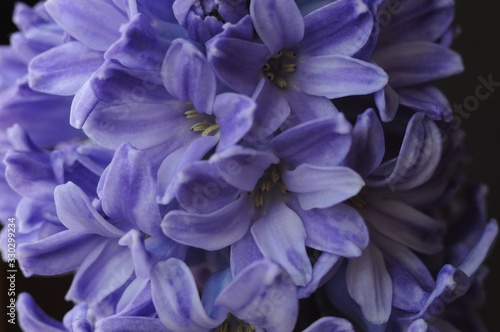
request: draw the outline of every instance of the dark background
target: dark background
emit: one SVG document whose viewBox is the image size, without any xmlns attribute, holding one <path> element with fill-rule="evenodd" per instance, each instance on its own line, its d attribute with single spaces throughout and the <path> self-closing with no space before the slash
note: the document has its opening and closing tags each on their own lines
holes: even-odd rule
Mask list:
<svg viewBox="0 0 500 332">
<path fill-rule="evenodd" d="M 452 47 L 463 55 L 466 71 L 462 74 L 444 81 L 440 86 L 453 104 L 462 104 L 467 97 L 475 94 L 475 89 L 479 83 L 478 76 L 486 78 L 491 74 L 494 82 L 500 82 L 500 18 L 500 2 L 458 1 L 457 6 L 457 21 L 462 29 L 462 33 Z M 491 94 L 490 98 L 480 102 L 479 108 L 463 121 L 463 127 L 467 133 L 467 144 L 474 158 L 474 162 L 466 169 L 470 182 L 485 182 L 489 188 L 489 215 L 500 219 L 500 183 L 497 173 L 500 169 L 500 130 L 499 126 L 500 112 L 500 88 Z M 30 292 L 49 314 L 60 319 L 64 313 L 72 307 L 62 299 L 69 285 L 69 278 L 32 278 L 24 281 L 18 271 L 16 283 L 16 293 L 23 291 Z M 487 296 L 485 306 L 479 311 L 490 331 L 500 332 L 500 245 L 497 245 L 488 258 L 487 265 L 492 269 L 486 281 Z M 14 1 L 0 0 L 0 44 L 8 44 L 8 36 L 15 28 L 10 21 Z M 0 298 L 5 301 L 6 294 L 3 283 Z M 0 321 L 3 323 L 5 305 L 1 302 L 2 314 Z M 5 266 L 0 270 L 2 282 L 4 282 Z M 32 4 L 36 1 L 23 1 Z"/>
</svg>

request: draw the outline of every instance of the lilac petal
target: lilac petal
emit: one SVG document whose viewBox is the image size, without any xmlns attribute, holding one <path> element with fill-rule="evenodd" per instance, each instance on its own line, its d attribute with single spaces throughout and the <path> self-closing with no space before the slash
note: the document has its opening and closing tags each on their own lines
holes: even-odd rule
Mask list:
<svg viewBox="0 0 500 332">
<path fill-rule="evenodd" d="M 346 272 L 346 280 L 349 293 L 354 300 L 360 305 L 364 317 L 370 322 L 374 324 L 381 324 L 387 322 L 391 313 L 393 292 L 391 278 L 386 269 L 384 259 L 382 253 L 374 245 L 369 245 L 363 252 L 361 256 L 357 258 L 350 259 Z"/>
<path fill-rule="evenodd" d="M 20 77 L 24 76 L 27 72 L 26 64 L 21 60 L 11 47 L 3 44 L 0 48 L 0 68 L 2 68 L 1 78 L 0 85 L 0 92 L 14 85 L 19 78 Z M 25 5 L 21 3 L 17 3 L 20 4 Z"/>
<path fill-rule="evenodd" d="M 98 194 L 101 199 L 102 208 L 106 215 L 114 219 L 119 219 L 127 221 L 149 235 L 163 235 L 159 225 L 161 219 L 159 207 L 156 203 L 156 184 L 149 161 L 144 152 L 135 149 L 128 144 L 124 144 L 116 151 L 112 161 L 101 178 L 98 188 Z"/>
<path fill-rule="evenodd" d="M 228 314 L 228 309 L 224 307 L 216 306 L 214 304 L 220 294 L 227 286 L 233 279 L 230 268 L 226 268 L 223 270 L 215 273 L 210 276 L 205 284 L 203 288 L 202 301 L 203 306 L 208 315 L 218 321 L 226 319 Z"/>
<path fill-rule="evenodd" d="M 180 175 L 181 181 L 176 192 L 176 196 L 177 200 L 182 207 L 189 212 L 202 213 L 210 213 L 220 209 L 234 202 L 240 196 L 241 191 L 226 182 L 215 165 L 207 161 L 203 160 L 194 163 L 183 169 Z"/>
<path fill-rule="evenodd" d="M 194 162 L 201 160 L 208 152 L 214 148 L 218 141 L 214 136 L 202 136 L 190 144 L 182 147 L 167 156 L 163 161 L 158 171 L 158 177 L 157 181 L 158 187 L 158 191 L 161 196 L 157 198 L 157 202 L 161 204 L 169 204 L 175 197 L 175 195 L 182 181 L 182 175 L 181 170 Z"/>
<path fill-rule="evenodd" d="M 461 58 L 457 53 L 445 47 L 433 43 L 421 42 L 415 42 L 411 43 L 401 43 L 384 49 L 373 54 L 373 58 L 376 63 L 389 73 L 389 82 L 392 87 L 406 87 L 430 82 L 457 74 L 463 71 L 463 66 Z"/>
<path fill-rule="evenodd" d="M 19 316 L 19 323 L 21 328 L 25 331 L 36 331 L 59 332 L 67 331 L 66 330 L 62 323 L 48 316 L 36 303 L 30 294 L 24 292 L 19 294 L 16 305 Z"/>
<path fill-rule="evenodd" d="M 299 216 L 292 210 L 283 203 L 275 203 L 269 211 L 263 216 L 251 227 L 251 231 L 257 245 L 264 256 L 276 262 L 287 271 L 294 282 L 298 286 L 304 286 L 311 280 L 312 274 L 312 268 L 305 249 L 305 242 L 307 235 L 306 231 Z"/>
<path fill-rule="evenodd" d="M 253 0 L 250 4 L 250 15 L 256 31 L 261 39 L 269 50 L 270 54 L 274 55 L 284 47 L 290 45 L 297 43 L 304 37 L 304 23 L 302 15 L 294 1 L 286 0 L 276 0 L 272 2 L 265 0 Z"/>
<path fill-rule="evenodd" d="M 400 98 L 398 94 L 390 85 L 386 85 L 382 90 L 375 92 L 374 96 L 375 102 L 380 114 L 381 120 L 384 122 L 388 122 L 393 120 L 396 114 L 399 107 L 400 102 Z"/>
<path fill-rule="evenodd" d="M 122 237 L 119 241 L 119 245 L 126 246 L 130 248 L 131 253 L 134 266 L 135 273 L 137 278 L 146 279 L 146 280 L 150 278 L 150 270 L 153 264 L 154 264 L 154 260 L 150 253 L 146 250 L 144 240 L 144 236 L 137 230 L 131 230 Z"/>
<path fill-rule="evenodd" d="M 96 322 L 96 327 L 95 332 L 150 332 L 154 331 L 163 332 L 174 332 L 163 325 L 160 319 L 156 318 L 144 317 L 111 316 L 110 316 Z"/>
<path fill-rule="evenodd" d="M 452 109 L 446 97 L 438 88 L 431 86 L 424 86 L 426 87 L 411 89 L 398 89 L 401 104 L 410 108 L 416 111 L 424 112 L 429 117 L 432 119 L 437 120 L 451 121 L 453 117 Z"/>
<path fill-rule="evenodd" d="M 323 96 L 332 99 L 349 96 L 370 94 L 383 88 L 388 83 L 388 76 L 380 67 L 363 61 L 346 56 L 334 55 L 336 56 L 323 56 L 303 57 L 299 59 L 294 76 L 302 91 L 308 94 L 319 96 Z"/>
<path fill-rule="evenodd" d="M 56 187 L 54 194 L 54 199 L 58 216 L 62 224 L 72 231 L 87 233 L 91 233 L 106 237 L 120 237 L 124 233 L 104 219 L 95 209 L 89 199 L 81 189 L 71 182 Z"/>
<path fill-rule="evenodd" d="M 132 69 L 139 69 L 155 71 L 159 72 L 170 43 L 159 36 L 157 31 L 152 27 L 150 22 L 145 15 L 139 13 L 127 24 L 120 38 L 108 49 L 104 55 L 104 59 L 115 59 L 125 66 Z M 161 80 L 157 83 L 161 84 Z"/>
<path fill-rule="evenodd" d="M 435 284 L 433 278 L 428 269 L 415 253 L 402 244 L 397 243 L 388 239 L 377 232 L 372 232 L 371 239 L 383 253 L 387 269 L 391 277 L 393 284 L 393 306 L 407 312 L 418 312 L 427 299 Z"/>
<path fill-rule="evenodd" d="M 374 171 L 381 164 L 385 151 L 385 142 L 383 129 L 381 124 L 374 112 L 373 109 L 369 109 L 357 117 L 356 123 L 353 130 L 352 139 L 352 146 L 343 164 L 353 169 L 364 178 Z"/>
<path fill-rule="evenodd" d="M 251 233 L 252 232 L 247 232 L 245 236 L 238 241 L 231 245 L 230 264 L 232 275 L 235 277 L 241 273 L 245 268 L 255 262 L 264 258 L 257 245 Z"/>
<path fill-rule="evenodd" d="M 216 300 L 215 305 L 226 307 L 238 318 L 250 324 L 257 326 L 271 332 L 283 332 L 292 331 L 295 325 L 298 313 L 298 301 L 296 297 L 296 289 L 289 277 L 278 265 L 268 260 L 261 260 L 250 265 L 235 278 L 232 283 L 225 288 Z"/>
<path fill-rule="evenodd" d="M 314 263 L 312 277 L 311 281 L 307 285 L 303 287 L 298 288 L 298 299 L 306 298 L 310 296 L 320 287 L 330 279 L 333 274 L 337 271 L 339 266 L 342 261 L 338 255 L 331 254 L 324 251 Z"/>
<path fill-rule="evenodd" d="M 252 126 L 254 121 L 254 116 L 256 105 L 254 101 L 250 98 L 245 96 L 233 93 L 224 93 L 217 96 L 214 103 L 213 108 L 214 115 L 216 116 L 217 122 L 220 126 L 220 141 L 218 147 L 219 150 L 223 150 L 231 145 L 236 144 L 245 136 Z"/>
<path fill-rule="evenodd" d="M 353 332 L 355 331 L 351 323 L 347 320 L 342 318 L 332 317 L 324 317 L 319 319 L 308 327 L 302 332 Z"/>
<path fill-rule="evenodd" d="M 79 42 L 70 42 L 61 45 L 41 54 L 33 59 L 30 63 L 29 68 L 29 82 L 32 89 L 42 92 L 51 94 L 67 96 L 74 95 L 99 67 L 103 61 L 102 54 L 89 49 Z"/>
<path fill-rule="evenodd" d="M 304 123 L 322 118 L 326 118 L 335 116 L 339 113 L 338 111 L 330 99 L 320 96 L 315 96 L 304 93 L 298 87 L 292 86 L 287 88 L 285 96 L 291 110 L 290 114 L 282 126 L 286 128 L 290 128 Z M 303 111 L 307 109 L 307 113 Z"/>
<path fill-rule="evenodd" d="M 96 304 L 121 287 L 133 276 L 134 267 L 131 261 L 131 254 L 129 248 L 120 246 L 114 238 L 103 242 L 100 246 L 96 247 L 86 258 L 75 275 L 71 286 L 66 295 L 66 300 L 71 300 L 77 302 L 85 301 L 90 305 Z"/>
<path fill-rule="evenodd" d="M 328 166 L 337 165 L 344 159 L 348 152 L 351 144 L 351 126 L 342 113 L 339 112 L 327 118 L 317 119 L 289 129 L 281 133 L 272 140 L 269 145 L 269 149 L 277 155 L 288 168 L 294 168 L 305 163 L 318 166 Z"/>
<path fill-rule="evenodd" d="M 348 167 L 336 166 L 329 167 L 319 166 L 315 166 L 307 164 L 302 164 L 292 171 L 286 171 L 282 172 L 282 177 L 288 191 L 293 192 L 303 210 L 310 210 L 316 208 L 327 208 L 344 201 L 358 193 L 364 185 L 364 181 L 358 174 Z"/>
<path fill-rule="evenodd" d="M 367 206 L 359 211 L 366 221 L 375 226 L 377 230 L 390 238 L 418 252 L 430 254 L 435 254 L 441 250 L 445 227 L 443 223 L 404 203 L 394 200 L 386 200 L 373 195 L 365 196 Z"/>
<path fill-rule="evenodd" d="M 92 326 L 87 317 L 87 315 L 89 312 L 87 304 L 80 303 L 73 307 L 64 317 L 63 321 L 64 325 L 68 327 L 68 329 L 72 331 L 85 332 L 93 332 L 94 330 Z"/>
<path fill-rule="evenodd" d="M 26 197 L 48 200 L 53 195 L 53 191 L 56 185 L 52 168 L 48 159 L 48 155 L 41 153 L 19 152 L 10 150 L 6 155 L 4 161 L 6 166 L 5 173 L 5 177 L 10 187 L 18 193 Z"/>
<path fill-rule="evenodd" d="M 258 151 L 238 146 L 233 146 L 223 151 L 215 154 L 210 158 L 209 162 L 215 164 L 221 176 L 226 182 L 239 189 L 247 191 L 252 191 L 256 186 L 259 179 L 263 176 L 265 171 L 273 164 L 277 164 L 279 160 L 274 154 L 264 151 Z"/>
<path fill-rule="evenodd" d="M 99 51 L 104 51 L 120 36 L 119 29 L 120 25 L 125 22 L 125 16 L 108 0 L 104 1 L 90 0 L 83 2 L 79 2 L 64 0 L 50 0 L 44 5 L 52 17 L 65 31 L 90 48 Z"/>
<path fill-rule="evenodd" d="M 472 249 L 464 261 L 460 264 L 458 268 L 464 272 L 468 276 L 472 276 L 472 274 L 476 272 L 479 267 L 484 261 L 487 255 L 490 250 L 493 243 L 498 234 L 498 225 L 496 220 L 492 220 L 486 225 L 481 237 L 477 243 Z"/>
<path fill-rule="evenodd" d="M 39 241 L 19 246 L 17 253 L 20 265 L 25 276 L 31 276 L 32 274 L 45 275 L 55 275 L 60 274 L 77 269 L 91 251 L 102 241 L 102 238 L 93 234 L 84 233 L 68 230 L 62 231 Z"/>
<path fill-rule="evenodd" d="M 164 59 L 161 71 L 164 86 L 171 95 L 184 102 L 192 102 L 196 110 L 203 113 L 212 114 L 212 109 L 216 91 L 216 78 L 211 68 L 202 52 L 197 49 L 194 45 L 186 40 L 179 38 L 172 43 Z"/>
<path fill-rule="evenodd" d="M 115 310 L 118 316 L 124 317 L 129 316 L 141 316 L 152 317 L 156 316 L 156 311 L 153 304 L 150 284 L 149 273 L 147 279 L 137 278 L 131 281 L 123 291 L 116 305 Z"/>
<path fill-rule="evenodd" d="M 374 173 L 372 177 L 366 179 L 367 184 L 374 187 L 387 186 L 394 190 L 405 190 L 414 188 L 426 182 L 434 173 L 438 165 L 441 158 L 442 148 L 442 142 L 441 133 L 435 122 L 421 113 L 416 113 L 409 121 L 402 145 L 397 159 L 388 162 L 382 165 Z"/>
<path fill-rule="evenodd" d="M 81 129 L 83 125 L 94 108 L 95 108 L 99 101 L 96 95 L 91 86 L 90 80 L 87 80 L 73 98 L 71 105 L 71 109 L 70 113 L 69 122 L 74 128 Z"/>
<path fill-rule="evenodd" d="M 303 222 L 307 233 L 306 245 L 315 249 L 345 257 L 357 257 L 361 255 L 363 249 L 368 245 L 369 237 L 368 230 L 363 219 L 355 209 L 345 204 L 338 204 L 327 209 L 314 209 L 305 211 L 294 205 L 295 210 Z"/>
<path fill-rule="evenodd" d="M 267 48 L 262 44 L 234 38 L 214 38 L 207 43 L 207 58 L 221 81 L 238 92 L 248 95 L 252 95 L 258 84 L 261 78 L 261 70 L 269 54 Z"/>
<path fill-rule="evenodd" d="M 221 209 L 207 214 L 197 214 L 176 210 L 169 212 L 164 218 L 161 224 L 163 231 L 166 235 L 180 243 L 208 250 L 218 250 L 230 245 L 242 238 L 249 229 L 253 210 L 253 204 L 251 200 L 245 193 L 239 198 Z"/>
<path fill-rule="evenodd" d="M 361 49 L 367 42 L 373 23 L 372 17 L 366 5 L 361 1 L 339 0 L 324 6 L 310 13 L 304 17 L 305 31 L 304 37 L 297 47 L 301 55 L 307 56 L 330 55 L 353 55 Z M 337 18 L 332 23 L 332 17 Z"/>
<path fill-rule="evenodd" d="M 211 318 L 206 314 L 199 297 L 197 288 L 192 274 L 187 265 L 183 262 L 177 259 L 172 258 L 169 260 L 157 263 L 152 269 L 151 288 L 154 304 L 159 317 L 167 329 L 178 332 L 203 332 L 216 327 L 221 323 Z"/>
</svg>

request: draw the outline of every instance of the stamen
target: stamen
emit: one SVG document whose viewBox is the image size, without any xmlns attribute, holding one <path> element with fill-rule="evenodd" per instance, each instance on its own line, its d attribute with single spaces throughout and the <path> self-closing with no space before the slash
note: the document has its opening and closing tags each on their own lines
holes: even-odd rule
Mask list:
<svg viewBox="0 0 500 332">
<path fill-rule="evenodd" d="M 283 53 L 286 57 L 294 59 L 295 57 L 296 59 L 296 55 L 295 52 L 287 50 L 283 50 Z"/>
<path fill-rule="evenodd" d="M 201 122 L 193 125 L 190 129 L 193 131 L 197 132 L 202 131 L 202 132 L 209 128 L 211 125 L 209 123 L 205 122 Z"/>
<path fill-rule="evenodd" d="M 276 78 L 272 79 L 272 82 L 276 85 L 281 88 L 285 88 L 287 85 L 286 81 L 278 77 L 274 77 Z"/>
<path fill-rule="evenodd" d="M 275 77 L 273 73 L 267 72 L 265 74 L 266 77 L 272 81 L 273 81 Z"/>
<path fill-rule="evenodd" d="M 266 62 L 263 67 L 262 69 L 265 71 L 267 71 L 271 68 L 270 64 Z"/>
<path fill-rule="evenodd" d="M 273 165 L 273 166 L 271 170 L 271 178 L 273 182 L 273 183 L 277 183 L 280 179 L 281 178 L 279 170 L 277 166 Z"/>
<path fill-rule="evenodd" d="M 282 65 L 282 71 L 288 73 L 294 72 L 296 69 L 296 64 L 288 63 L 286 63 Z"/>
<path fill-rule="evenodd" d="M 201 114 L 199 113 L 194 109 L 191 109 L 186 111 L 185 110 L 184 114 L 186 117 L 187 118 L 192 118 L 197 117 Z"/>
<path fill-rule="evenodd" d="M 352 197 L 347 201 L 350 202 L 353 206 L 358 208 L 361 209 L 367 206 L 367 204 L 361 197 L 357 196 L 353 197 Z"/>
<path fill-rule="evenodd" d="M 273 58 L 275 59 L 279 59 L 283 54 L 283 50 L 281 50 L 276 54 L 275 54 Z"/>
<path fill-rule="evenodd" d="M 201 135 L 203 136 L 207 136 L 218 131 L 220 127 L 219 124 L 213 124 L 215 125 L 210 126 L 203 131 Z"/>
<path fill-rule="evenodd" d="M 264 198 L 261 191 L 259 190 L 255 192 L 255 203 L 256 207 L 262 207 L 264 203 Z"/>
<path fill-rule="evenodd" d="M 286 187 L 284 182 L 281 179 L 278 183 L 281 191 L 283 192 L 281 193 L 287 193 L 288 191 Z"/>
</svg>

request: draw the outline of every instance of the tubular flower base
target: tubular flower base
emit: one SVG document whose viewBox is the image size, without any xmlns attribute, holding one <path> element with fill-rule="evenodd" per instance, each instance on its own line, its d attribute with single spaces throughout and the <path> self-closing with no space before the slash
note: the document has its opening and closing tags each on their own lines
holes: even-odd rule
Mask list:
<svg viewBox="0 0 500 332">
<path fill-rule="evenodd" d="M 402 0 L 397 14 L 389 22 L 380 22 L 387 3 L 381 0 L 46 0 L 31 8 L 18 2 L 13 19 L 19 30 L 0 51 L 0 151 L 3 161 L 0 174 L 1 250 L 3 259 L 29 276 L 70 274 L 74 277 L 65 297 L 75 305 L 60 322 L 48 316 L 29 293 L 17 296 L 18 325 L 25 331 L 295 332 L 356 331 L 450 331 L 465 325 L 480 331 L 482 324 L 473 319 L 486 269 L 482 265 L 498 233 L 497 221 L 486 219 L 484 186 L 466 184 L 460 167 L 468 161 L 463 132 L 453 126 L 449 103 L 435 82 L 464 70 L 460 56 L 450 48 L 455 29 L 453 1 Z M 16 262 L 11 254 L 13 217 L 15 221 Z"/>
</svg>

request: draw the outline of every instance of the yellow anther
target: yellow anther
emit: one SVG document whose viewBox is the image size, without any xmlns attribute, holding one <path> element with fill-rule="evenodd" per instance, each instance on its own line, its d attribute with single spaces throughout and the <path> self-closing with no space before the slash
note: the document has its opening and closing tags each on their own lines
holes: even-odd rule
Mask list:
<svg viewBox="0 0 500 332">
<path fill-rule="evenodd" d="M 283 192 L 281 193 L 287 193 L 288 191 L 286 187 L 284 182 L 281 179 L 278 183 L 281 191 Z"/>
<path fill-rule="evenodd" d="M 255 203 L 256 207 L 262 207 L 264 203 L 264 198 L 261 191 L 256 191 L 255 194 Z"/>
<path fill-rule="evenodd" d="M 291 58 L 292 58 L 292 59 L 296 57 L 296 56 L 295 52 L 287 50 L 284 50 L 283 53 L 286 57 Z"/>
<path fill-rule="evenodd" d="M 210 126 L 204 130 L 203 131 L 201 135 L 203 136 L 207 136 L 218 131 L 220 127 L 219 124 L 215 124 Z"/>
<path fill-rule="evenodd" d="M 200 115 L 200 113 L 198 113 L 195 109 L 191 109 L 186 111 L 185 110 L 184 114 L 186 117 L 187 118 L 192 118 L 196 117 Z"/>
<path fill-rule="evenodd" d="M 272 82 L 276 85 L 281 88 L 285 88 L 287 85 L 286 81 L 278 77 L 274 77 L 276 78 L 272 79 Z"/>
<path fill-rule="evenodd" d="M 200 122 L 195 124 L 190 128 L 191 130 L 196 132 L 203 131 L 210 127 L 210 124 L 205 122 Z"/>
<path fill-rule="evenodd" d="M 296 64 L 288 63 L 284 63 L 286 64 L 282 64 L 282 71 L 288 73 L 294 72 L 296 69 Z"/>
<path fill-rule="evenodd" d="M 280 172 L 277 166 L 274 165 L 271 170 L 271 178 L 273 182 L 273 183 L 277 183 L 280 179 L 281 178 L 280 173 Z"/>
<path fill-rule="evenodd" d="M 276 54 L 274 56 L 275 59 L 279 59 L 283 54 L 283 51 L 281 50 Z"/>
<path fill-rule="evenodd" d="M 273 81 L 275 77 L 273 73 L 267 72 L 265 74 L 266 77 L 272 81 Z"/>
</svg>

